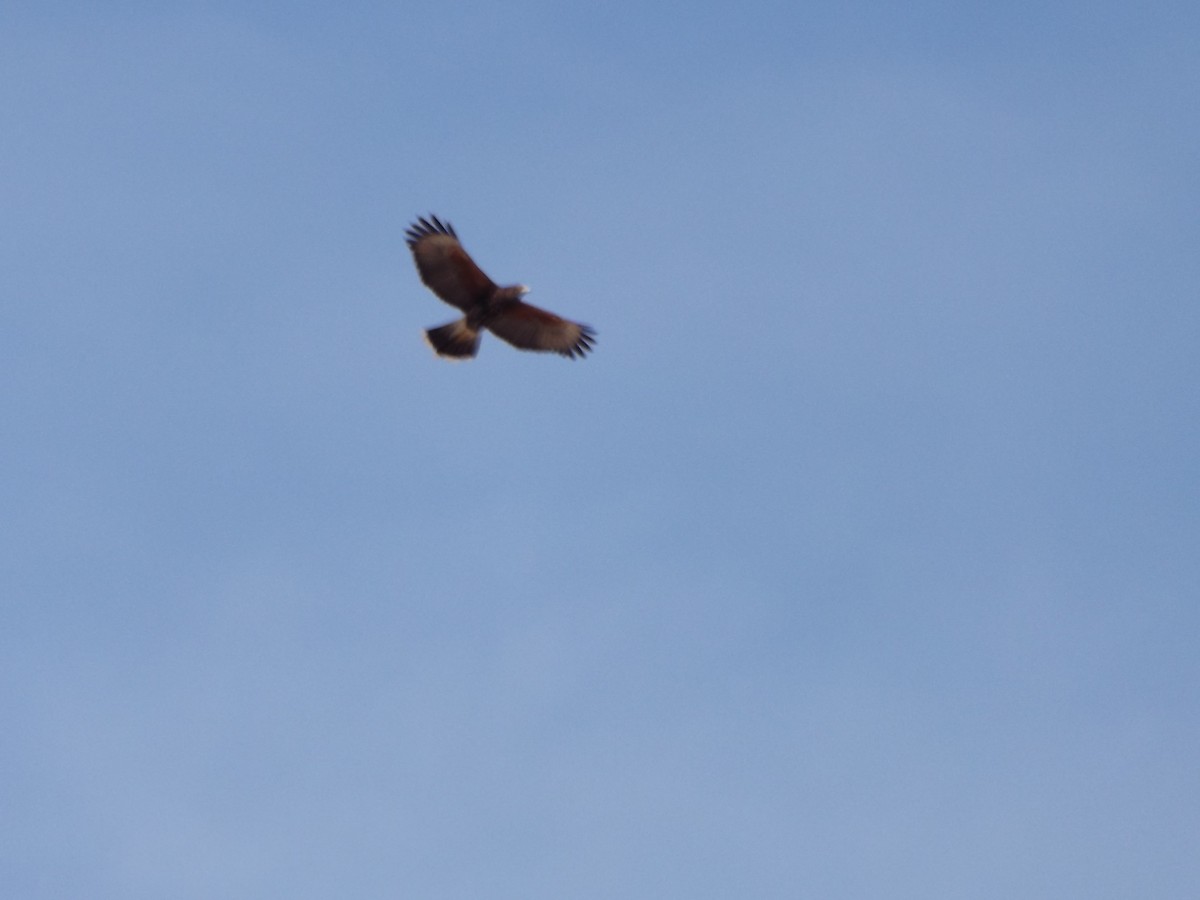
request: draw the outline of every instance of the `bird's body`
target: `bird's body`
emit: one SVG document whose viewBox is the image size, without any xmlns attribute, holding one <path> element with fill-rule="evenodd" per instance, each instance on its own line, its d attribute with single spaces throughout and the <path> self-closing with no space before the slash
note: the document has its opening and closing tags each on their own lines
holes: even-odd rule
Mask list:
<svg viewBox="0 0 1200 900">
<path fill-rule="evenodd" d="M 468 359 L 477 353 L 481 331 L 487 329 L 519 349 L 556 352 L 569 358 L 582 357 L 593 348 L 594 331 L 587 326 L 572 322 L 526 303 L 521 298 L 529 291 L 524 285 L 498 286 L 474 262 L 463 248 L 452 226 L 432 216 L 419 218 L 405 233 L 422 281 L 442 300 L 464 312 L 464 317 L 446 325 L 426 330 L 426 337 L 438 355 L 455 359 Z"/>
</svg>

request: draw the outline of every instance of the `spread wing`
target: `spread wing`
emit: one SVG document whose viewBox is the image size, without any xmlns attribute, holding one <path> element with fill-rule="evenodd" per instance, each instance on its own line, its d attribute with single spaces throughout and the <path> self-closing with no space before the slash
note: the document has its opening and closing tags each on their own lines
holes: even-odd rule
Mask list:
<svg viewBox="0 0 1200 900">
<path fill-rule="evenodd" d="M 492 294 L 497 287 L 475 263 L 463 248 L 452 226 L 431 215 L 428 219 L 422 217 L 406 231 L 407 243 L 411 250 L 421 279 L 439 298 L 465 312 Z"/>
<path fill-rule="evenodd" d="M 517 301 L 487 323 L 487 328 L 503 340 L 521 349 L 556 352 L 570 358 L 581 357 L 594 348 L 594 331 L 590 327 L 572 322 L 524 302 Z"/>
</svg>

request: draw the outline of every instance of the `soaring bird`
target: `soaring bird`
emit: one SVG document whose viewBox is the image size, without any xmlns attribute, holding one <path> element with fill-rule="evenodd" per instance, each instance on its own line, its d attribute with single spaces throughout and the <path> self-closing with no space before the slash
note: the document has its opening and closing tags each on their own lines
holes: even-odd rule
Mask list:
<svg viewBox="0 0 1200 900">
<path fill-rule="evenodd" d="M 477 353 L 482 329 L 488 329 L 503 340 L 522 350 L 552 351 L 569 358 L 581 357 L 594 348 L 594 331 L 588 326 L 572 322 L 522 301 L 529 288 L 523 285 L 499 287 L 481 270 L 463 248 L 452 225 L 432 215 L 420 218 L 406 230 L 406 243 L 412 251 L 420 278 L 440 299 L 464 312 L 464 318 L 425 332 L 428 341 L 439 356 L 455 359 L 470 359 Z"/>
</svg>

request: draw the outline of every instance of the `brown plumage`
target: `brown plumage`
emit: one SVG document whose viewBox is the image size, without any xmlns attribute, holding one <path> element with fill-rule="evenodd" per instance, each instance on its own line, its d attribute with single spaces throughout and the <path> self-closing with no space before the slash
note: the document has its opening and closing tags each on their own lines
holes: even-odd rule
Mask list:
<svg viewBox="0 0 1200 900">
<path fill-rule="evenodd" d="M 463 248 L 452 226 L 431 215 L 419 218 L 406 232 L 407 244 L 412 251 L 421 280 L 441 299 L 466 313 L 463 319 L 425 331 L 427 338 L 438 355 L 455 359 L 472 358 L 478 350 L 481 329 L 486 328 L 511 345 L 526 350 L 555 352 L 572 359 L 593 349 L 594 332 L 590 327 L 572 322 L 524 302 L 520 298 L 530 290 L 522 285 L 499 287 L 478 267 Z"/>
</svg>

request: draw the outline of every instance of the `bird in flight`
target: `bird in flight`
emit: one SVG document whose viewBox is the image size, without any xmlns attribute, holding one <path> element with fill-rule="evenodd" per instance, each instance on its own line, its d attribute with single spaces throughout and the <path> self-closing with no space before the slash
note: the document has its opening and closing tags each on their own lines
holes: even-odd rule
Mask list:
<svg viewBox="0 0 1200 900">
<path fill-rule="evenodd" d="M 593 348 L 595 332 L 588 326 L 572 322 L 522 301 L 521 297 L 530 291 L 525 285 L 499 287 L 480 269 L 463 248 L 452 225 L 432 215 L 420 218 L 406 230 L 406 242 L 412 252 L 421 281 L 444 301 L 464 312 L 463 318 L 425 332 L 428 341 L 439 356 L 455 359 L 470 359 L 477 353 L 482 329 L 486 329 L 519 349 L 555 352 L 569 358 L 582 357 Z"/>
</svg>

